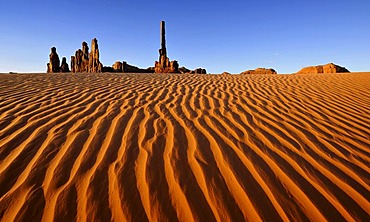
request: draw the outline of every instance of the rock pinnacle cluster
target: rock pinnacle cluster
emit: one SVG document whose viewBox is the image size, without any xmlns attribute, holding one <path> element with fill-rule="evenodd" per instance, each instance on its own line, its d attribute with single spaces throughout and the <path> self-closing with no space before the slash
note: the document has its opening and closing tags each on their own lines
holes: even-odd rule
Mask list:
<svg viewBox="0 0 370 222">
<path fill-rule="evenodd" d="M 160 26 L 160 37 L 161 47 L 159 50 L 159 60 L 155 62 L 154 67 L 143 69 L 129 64 L 125 61 L 117 61 L 111 66 L 104 66 L 100 61 L 100 54 L 98 45 L 98 41 L 96 38 L 92 39 L 90 53 L 88 44 L 84 41 L 82 43 L 82 47 L 75 52 L 75 54 L 70 57 L 70 70 L 65 57 L 62 60 L 62 64 L 60 64 L 59 56 L 56 51 L 56 47 L 51 47 L 51 53 L 49 56 L 49 62 L 47 65 L 47 73 L 69 72 L 76 73 L 99 73 L 104 72 L 127 73 L 177 73 L 200 74 L 206 74 L 206 70 L 201 68 L 196 69 L 192 71 L 184 67 L 179 68 L 179 63 L 175 60 L 171 62 L 167 56 L 165 24 L 165 21 L 161 21 Z"/>
</svg>

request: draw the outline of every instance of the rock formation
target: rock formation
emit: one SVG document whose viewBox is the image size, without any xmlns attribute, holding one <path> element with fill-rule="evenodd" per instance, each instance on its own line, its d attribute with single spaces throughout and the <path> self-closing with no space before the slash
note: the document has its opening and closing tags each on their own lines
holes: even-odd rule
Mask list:
<svg viewBox="0 0 370 222">
<path fill-rule="evenodd" d="M 135 66 L 133 66 L 124 61 L 122 63 L 122 71 L 125 73 L 154 73 L 154 67 L 150 67 L 146 69 L 142 69 Z"/>
<path fill-rule="evenodd" d="M 178 71 L 182 74 L 188 74 L 192 71 L 191 70 L 183 66 L 183 67 L 178 68 Z"/>
<path fill-rule="evenodd" d="M 61 65 L 60 70 L 60 72 L 64 73 L 69 72 L 70 72 L 69 67 L 69 66 L 66 61 L 66 57 L 64 57 L 63 56 Z"/>
<path fill-rule="evenodd" d="M 159 49 L 159 61 L 156 61 L 155 64 L 155 73 L 176 73 L 180 72 L 178 70 L 179 66 L 177 61 L 176 60 L 172 61 L 171 62 L 167 56 L 166 42 L 165 35 L 165 22 L 163 21 L 161 21 L 160 25 L 161 45 L 161 49 Z"/>
<path fill-rule="evenodd" d="M 124 61 L 122 62 L 118 61 L 110 67 L 111 66 L 104 66 L 100 61 L 100 55 L 98 46 L 98 42 L 96 38 L 92 39 L 91 47 L 91 51 L 89 53 L 89 47 L 86 41 L 82 42 L 82 48 L 77 50 L 74 55 L 71 56 L 70 70 L 74 73 L 90 73 L 107 72 L 130 73 L 177 73 L 200 74 L 207 74 L 206 69 L 200 68 L 194 70 L 190 70 L 184 67 L 179 69 L 179 65 L 176 60 L 172 61 L 167 57 L 166 41 L 165 34 L 165 22 L 161 20 L 160 29 L 161 43 L 161 47 L 159 50 L 159 60 L 155 62 L 155 66 L 144 69 L 139 68 L 135 66 L 130 65 Z M 63 57 L 62 65 L 60 66 L 59 56 L 57 55 L 55 47 L 51 48 L 50 61 L 47 65 L 47 72 L 69 72 L 69 68 L 66 62 L 66 58 Z"/>
<path fill-rule="evenodd" d="M 207 73 L 206 69 L 200 68 L 198 68 L 193 71 L 194 73 L 191 72 L 191 74 L 207 74 Z"/>
<path fill-rule="evenodd" d="M 120 73 L 154 73 L 154 67 L 150 67 L 146 69 L 142 69 L 135 66 L 129 65 L 127 62 L 123 61 L 124 62 L 117 61 L 111 66 L 113 67 L 104 67 L 103 71 L 115 72 Z"/>
<path fill-rule="evenodd" d="M 78 49 L 75 54 L 75 69 L 74 67 L 75 72 L 84 72 L 86 71 L 83 66 L 82 64 L 83 54 L 82 50 L 80 49 Z"/>
<path fill-rule="evenodd" d="M 277 72 L 273 69 L 269 68 L 271 69 L 262 68 L 258 68 L 254 70 L 248 70 L 241 73 L 242 74 L 277 74 Z"/>
<path fill-rule="evenodd" d="M 83 42 L 82 43 L 82 52 L 80 52 L 81 62 L 80 67 L 81 65 L 80 69 L 81 71 L 79 72 L 88 72 L 89 58 L 89 49 L 88 45 L 85 41 Z"/>
<path fill-rule="evenodd" d="M 89 58 L 89 54 L 88 52 L 89 48 L 86 42 L 82 42 L 82 49 L 78 49 L 75 53 L 74 60 L 71 59 L 71 69 L 75 71 L 71 71 L 73 72 L 88 72 Z M 72 62 L 74 66 L 72 69 Z"/>
<path fill-rule="evenodd" d="M 57 48 L 53 47 L 51 49 L 51 54 L 49 56 L 49 60 L 50 60 L 48 64 L 47 65 L 47 73 L 55 73 L 59 72 L 60 68 L 60 62 L 59 57 L 56 51 L 56 49 Z"/>
<path fill-rule="evenodd" d="M 182 74 L 207 74 L 207 73 L 206 69 L 200 68 L 194 69 L 196 70 L 191 70 L 185 67 L 182 67 L 178 68 L 178 71 Z"/>
<path fill-rule="evenodd" d="M 78 72 L 102 72 L 103 68 L 103 66 L 99 59 L 99 50 L 97 40 L 95 37 L 92 41 L 90 54 L 88 45 L 85 41 L 83 42 L 82 43 L 82 49 L 79 49 L 76 51 L 74 56 L 71 56 L 71 71 L 75 73 Z"/>
<path fill-rule="evenodd" d="M 112 66 L 112 67 L 115 73 L 116 72 L 123 72 L 122 66 L 122 62 L 116 61 Z"/>
<path fill-rule="evenodd" d="M 71 56 L 71 72 L 73 73 L 77 72 L 75 70 L 75 56 Z"/>
<path fill-rule="evenodd" d="M 350 72 L 344 67 L 339 66 L 332 63 L 331 63 L 324 65 L 312 66 L 306 67 L 297 72 L 299 74 L 313 74 L 338 73 L 346 73 Z"/>
<path fill-rule="evenodd" d="M 102 72 L 102 63 L 100 63 L 99 56 L 99 52 L 97 40 L 95 37 L 92 41 L 91 46 L 91 51 L 88 60 L 89 60 L 88 67 L 88 72 L 91 73 L 95 73 Z"/>
</svg>

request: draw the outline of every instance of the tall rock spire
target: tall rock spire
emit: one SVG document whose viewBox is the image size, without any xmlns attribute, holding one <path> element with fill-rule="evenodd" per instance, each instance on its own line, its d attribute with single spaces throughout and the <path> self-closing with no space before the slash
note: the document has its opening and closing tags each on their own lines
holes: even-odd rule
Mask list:
<svg viewBox="0 0 370 222">
<path fill-rule="evenodd" d="M 163 56 L 167 57 L 166 43 L 165 30 L 165 21 L 161 21 L 160 26 L 161 43 L 160 56 Z"/>
<path fill-rule="evenodd" d="M 50 61 L 49 62 L 47 65 L 47 73 L 56 73 L 60 71 L 60 62 L 59 57 L 56 51 L 56 47 L 52 47 L 51 50 L 51 54 L 49 56 Z"/>
<path fill-rule="evenodd" d="M 167 56 L 166 42 L 165 31 L 165 21 L 161 21 L 160 26 L 160 37 L 161 47 L 159 50 L 159 61 L 156 61 L 155 64 L 155 73 L 178 73 L 178 62 L 176 61 L 170 61 L 168 57 Z"/>
<path fill-rule="evenodd" d="M 99 53 L 98 42 L 96 38 L 92 39 L 91 47 L 91 51 L 89 57 L 89 61 L 88 72 L 93 73 L 102 72 L 102 64 L 100 63 L 99 56 L 100 58 Z"/>
</svg>

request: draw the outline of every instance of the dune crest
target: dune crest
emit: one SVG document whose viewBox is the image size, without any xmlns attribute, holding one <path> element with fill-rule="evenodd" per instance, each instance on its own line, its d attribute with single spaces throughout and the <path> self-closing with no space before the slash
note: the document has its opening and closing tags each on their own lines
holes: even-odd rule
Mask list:
<svg viewBox="0 0 370 222">
<path fill-rule="evenodd" d="M 272 220 L 361 221 L 370 218 L 370 75 L 366 73 L 309 75 L 180 75 L 105 74 L 60 74 L 0 75 L 0 221 L 38 220 L 121 221 L 268 221 Z"/>
</svg>

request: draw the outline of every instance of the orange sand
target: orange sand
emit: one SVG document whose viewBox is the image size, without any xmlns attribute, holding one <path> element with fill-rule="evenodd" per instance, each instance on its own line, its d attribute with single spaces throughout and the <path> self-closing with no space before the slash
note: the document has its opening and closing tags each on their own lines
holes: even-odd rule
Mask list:
<svg viewBox="0 0 370 222">
<path fill-rule="evenodd" d="M 370 219 L 370 73 L 354 73 L 349 74 L 301 75 L 217 75 L 79 74 L 54 74 L 0 75 L 0 220 L 87 221 L 173 221 L 177 219 L 181 221 L 258 221 L 265 220 L 363 221 Z"/>
</svg>

